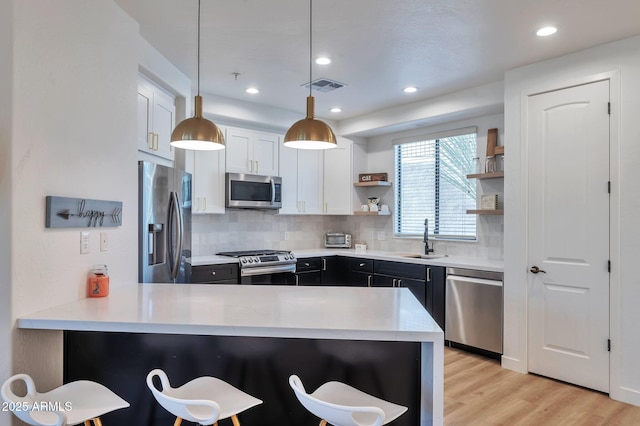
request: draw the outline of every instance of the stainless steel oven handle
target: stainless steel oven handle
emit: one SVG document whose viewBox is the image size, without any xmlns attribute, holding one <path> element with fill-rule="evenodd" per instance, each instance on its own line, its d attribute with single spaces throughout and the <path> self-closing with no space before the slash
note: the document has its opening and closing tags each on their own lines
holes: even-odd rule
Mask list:
<svg viewBox="0 0 640 426">
<path fill-rule="evenodd" d="M 292 273 L 296 271 L 296 264 L 290 264 L 288 265 L 269 266 L 261 267 L 256 267 L 242 268 L 240 271 L 241 276 L 252 276 L 269 274 L 276 273 L 285 273 L 289 272 Z"/>
</svg>

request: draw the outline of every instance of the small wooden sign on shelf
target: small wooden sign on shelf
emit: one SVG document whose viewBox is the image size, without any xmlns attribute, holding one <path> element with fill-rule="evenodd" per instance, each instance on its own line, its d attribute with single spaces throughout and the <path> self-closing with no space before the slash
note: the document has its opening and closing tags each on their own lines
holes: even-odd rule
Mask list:
<svg viewBox="0 0 640 426">
<path fill-rule="evenodd" d="M 481 198 L 481 204 L 480 208 L 483 210 L 497 210 L 498 206 L 498 195 L 496 194 L 493 194 L 489 195 L 482 195 Z"/>
<path fill-rule="evenodd" d="M 359 174 L 359 182 L 364 182 L 383 181 L 387 181 L 388 177 L 387 173 L 367 173 L 363 174 Z"/>
</svg>

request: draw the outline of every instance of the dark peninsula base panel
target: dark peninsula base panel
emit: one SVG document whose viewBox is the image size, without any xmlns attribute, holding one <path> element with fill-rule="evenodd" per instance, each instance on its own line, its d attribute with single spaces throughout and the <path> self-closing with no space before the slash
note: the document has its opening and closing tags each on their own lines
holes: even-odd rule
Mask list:
<svg viewBox="0 0 640 426">
<path fill-rule="evenodd" d="M 420 343 L 406 342 L 384 342 L 208 336 L 120 333 L 80 332 L 65 331 L 64 336 L 64 382 L 82 379 L 96 380 L 108 387 L 130 403 L 132 407 L 102 416 L 104 426 L 125 425 L 149 426 L 172 425 L 175 419 L 157 404 L 146 385 L 146 376 L 153 368 L 161 368 L 166 371 L 173 386 L 177 387 L 198 376 L 207 375 L 218 377 L 261 400 L 265 403 L 239 414 L 242 426 L 315 426 L 320 421 L 301 407 L 288 383 L 290 374 L 299 375 L 309 393 L 326 381 L 338 380 L 390 401 L 410 407 L 407 412 L 391 424 L 395 425 L 414 426 L 420 424 Z M 231 420 L 219 421 L 220 426 L 232 425 Z"/>
</svg>

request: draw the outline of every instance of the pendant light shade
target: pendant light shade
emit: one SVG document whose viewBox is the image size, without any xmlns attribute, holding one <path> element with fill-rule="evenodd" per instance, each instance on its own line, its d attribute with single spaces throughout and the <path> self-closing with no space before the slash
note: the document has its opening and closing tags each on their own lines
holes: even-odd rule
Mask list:
<svg viewBox="0 0 640 426">
<path fill-rule="evenodd" d="M 178 148 L 193 150 L 219 150 L 225 148 L 224 141 L 224 137 L 221 131 L 212 121 L 208 120 L 202 116 L 203 109 L 202 102 L 202 98 L 199 91 L 200 79 L 200 17 L 201 1 L 198 0 L 198 32 L 197 55 L 198 59 L 197 70 L 197 94 L 194 100 L 194 116 L 181 122 L 176 126 L 171 135 L 171 145 Z"/>
<path fill-rule="evenodd" d="M 330 127 L 322 121 L 314 118 L 314 97 L 311 95 L 312 87 L 312 13 L 313 9 L 312 0 L 310 0 L 310 13 L 309 18 L 310 22 L 309 53 L 309 95 L 307 98 L 307 109 L 305 118 L 294 123 L 287 132 L 284 139 L 284 145 L 288 147 L 299 149 L 307 149 L 314 150 L 335 148 L 337 144 L 335 135 Z"/>
</svg>

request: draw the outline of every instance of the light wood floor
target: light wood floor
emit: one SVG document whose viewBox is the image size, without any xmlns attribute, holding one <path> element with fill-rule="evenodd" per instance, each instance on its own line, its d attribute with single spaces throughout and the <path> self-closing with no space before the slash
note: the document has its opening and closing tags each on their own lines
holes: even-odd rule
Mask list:
<svg viewBox="0 0 640 426">
<path fill-rule="evenodd" d="M 609 399 L 607 395 L 531 374 L 522 374 L 501 368 L 498 361 L 452 348 L 445 348 L 444 421 L 445 426 L 532 425 L 540 426 L 567 425 L 594 426 L 603 425 L 640 425 L 640 408 Z"/>
</svg>

